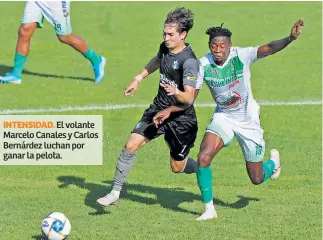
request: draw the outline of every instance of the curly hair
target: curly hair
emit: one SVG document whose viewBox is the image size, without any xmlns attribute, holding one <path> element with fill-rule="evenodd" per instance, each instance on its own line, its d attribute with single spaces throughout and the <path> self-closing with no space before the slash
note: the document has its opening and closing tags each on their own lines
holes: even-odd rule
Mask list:
<svg viewBox="0 0 323 240">
<path fill-rule="evenodd" d="M 221 26 L 215 27 L 211 27 L 207 29 L 206 34 L 209 35 L 209 41 L 210 41 L 215 37 L 221 36 L 225 36 L 229 38 L 231 41 L 232 32 L 228 29 L 222 27 L 224 23 L 222 23 Z"/>
<path fill-rule="evenodd" d="M 176 8 L 175 10 L 168 13 L 165 22 L 165 24 L 168 24 L 173 23 L 177 25 L 177 30 L 180 34 L 181 33 L 185 31 L 188 33 L 191 28 L 192 30 L 192 28 L 194 24 L 194 13 L 190 10 L 183 7 L 179 7 L 181 8 Z"/>
</svg>

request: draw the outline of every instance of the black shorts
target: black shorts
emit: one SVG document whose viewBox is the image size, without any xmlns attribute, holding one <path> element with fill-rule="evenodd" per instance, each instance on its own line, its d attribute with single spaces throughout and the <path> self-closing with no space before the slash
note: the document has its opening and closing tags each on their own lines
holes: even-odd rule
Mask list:
<svg viewBox="0 0 323 240">
<path fill-rule="evenodd" d="M 150 140 L 155 139 L 164 133 L 164 138 L 170 150 L 170 154 L 174 160 L 184 160 L 188 155 L 190 151 L 194 144 L 197 134 L 198 129 L 197 122 L 196 118 L 190 118 L 185 121 L 181 120 L 171 119 L 173 118 L 168 119 L 161 125 L 157 129 L 153 123 L 153 117 L 159 112 L 155 106 L 151 105 L 148 109 L 145 110 L 143 116 L 134 129 L 131 133 L 136 133 L 148 138 Z"/>
</svg>

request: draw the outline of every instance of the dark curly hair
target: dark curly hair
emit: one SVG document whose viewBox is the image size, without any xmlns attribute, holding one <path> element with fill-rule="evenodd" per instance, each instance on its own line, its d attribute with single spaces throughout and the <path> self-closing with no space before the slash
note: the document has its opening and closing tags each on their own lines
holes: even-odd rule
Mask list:
<svg viewBox="0 0 323 240">
<path fill-rule="evenodd" d="M 221 36 L 225 36 L 229 38 L 230 42 L 231 40 L 231 38 L 232 34 L 230 30 L 222 27 L 224 23 L 222 23 L 221 26 L 215 27 L 211 27 L 207 29 L 206 34 L 209 35 L 209 42 L 211 42 L 211 40 L 215 37 Z"/>
<path fill-rule="evenodd" d="M 168 24 L 173 23 L 177 25 L 177 30 L 180 34 L 181 33 L 185 31 L 188 33 L 191 28 L 192 30 L 193 24 L 194 26 L 194 21 L 193 16 L 194 18 L 194 13 L 190 10 L 183 7 L 179 7 L 181 8 L 176 8 L 175 10 L 168 13 L 165 22 L 165 24 Z"/>
</svg>

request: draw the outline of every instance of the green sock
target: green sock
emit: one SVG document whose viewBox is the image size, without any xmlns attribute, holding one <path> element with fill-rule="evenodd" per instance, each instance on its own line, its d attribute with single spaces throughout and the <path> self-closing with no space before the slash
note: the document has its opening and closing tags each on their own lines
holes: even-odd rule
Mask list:
<svg viewBox="0 0 323 240">
<path fill-rule="evenodd" d="M 266 162 L 262 164 L 262 168 L 264 173 L 264 178 L 263 182 L 265 182 L 272 174 L 274 170 L 275 166 L 274 162 L 273 160 L 270 160 L 266 161 Z"/>
<path fill-rule="evenodd" d="M 22 72 L 24 67 L 24 65 L 26 61 L 27 57 L 22 55 L 18 53 L 15 54 L 14 62 L 14 66 L 12 72 L 13 73 L 19 77 L 21 77 Z"/>
<path fill-rule="evenodd" d="M 99 57 L 101 56 L 97 55 L 95 51 L 89 46 L 88 51 L 83 54 L 85 57 L 86 58 L 93 64 L 91 65 L 95 65 L 99 63 L 100 63 L 101 58 Z"/>
<path fill-rule="evenodd" d="M 198 185 L 200 189 L 202 196 L 202 200 L 204 203 L 208 203 L 209 202 L 213 199 L 212 188 L 212 174 L 211 167 L 209 166 L 205 168 L 198 167 L 196 172 L 197 176 Z"/>
</svg>

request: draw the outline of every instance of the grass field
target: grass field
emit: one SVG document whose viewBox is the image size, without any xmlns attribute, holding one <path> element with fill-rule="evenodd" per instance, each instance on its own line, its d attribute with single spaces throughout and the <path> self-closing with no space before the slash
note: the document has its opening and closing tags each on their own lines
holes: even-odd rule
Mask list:
<svg viewBox="0 0 323 240">
<path fill-rule="evenodd" d="M 135 166 L 129 177 L 119 204 L 103 211 L 94 201 L 110 190 L 117 158 L 132 129 L 140 118 L 144 108 L 131 108 L 119 110 L 97 110 L 60 112 L 54 114 L 92 114 L 104 116 L 104 166 L 0 166 L 0 240 L 41 239 L 40 225 L 43 217 L 50 212 L 57 211 L 65 213 L 72 223 L 72 232 L 69 239 L 101 240 L 106 239 L 177 239 L 235 239 L 302 239 L 307 240 L 322 239 L 322 104 L 290 106 L 261 106 L 261 120 L 265 131 L 266 149 L 279 148 L 283 164 L 281 177 L 276 181 L 269 181 L 262 185 L 255 186 L 250 183 L 240 149 L 236 141 L 232 146 L 220 152 L 212 164 L 215 202 L 219 219 L 197 223 L 195 219 L 204 209 L 194 175 L 176 175 L 170 172 L 167 146 L 161 138 L 154 141 L 138 152 Z M 244 47 L 264 44 L 287 36 L 293 24 L 301 17 L 305 20 L 306 27 L 302 31 L 301 37 L 280 53 L 257 62 L 252 67 L 252 85 L 255 99 L 263 102 L 322 101 L 322 2 L 112 2 L 73 2 L 71 16 L 74 33 L 84 37 L 96 51 L 109 59 L 106 69 L 107 75 L 102 84 L 94 85 L 90 64 L 78 53 L 57 41 L 53 28 L 46 22 L 43 29 L 37 30 L 32 39 L 31 49 L 23 75 L 23 85 L 1 85 L 0 92 L 2 103 L 0 109 L 2 113 L 9 109 L 44 109 L 74 106 L 98 106 L 122 104 L 149 104 L 157 92 L 158 74 L 154 74 L 144 81 L 134 98 L 124 98 L 123 90 L 126 85 L 158 50 L 162 37 L 163 22 L 166 14 L 176 6 L 184 6 L 193 10 L 196 16 L 195 26 L 186 39 L 199 57 L 207 52 L 207 37 L 204 33 L 208 26 L 222 24 L 233 32 L 232 44 Z M 24 7 L 24 2 L 0 2 L 1 15 L 0 42 L 0 76 L 11 70 L 17 33 Z M 205 128 L 214 109 L 198 107 L 199 131 L 195 146 L 190 155 L 196 157 Z M 197 103 L 213 103 L 208 90 L 205 86 L 198 98 Z M 53 114 L 45 111 L 40 114 Z"/>
</svg>

